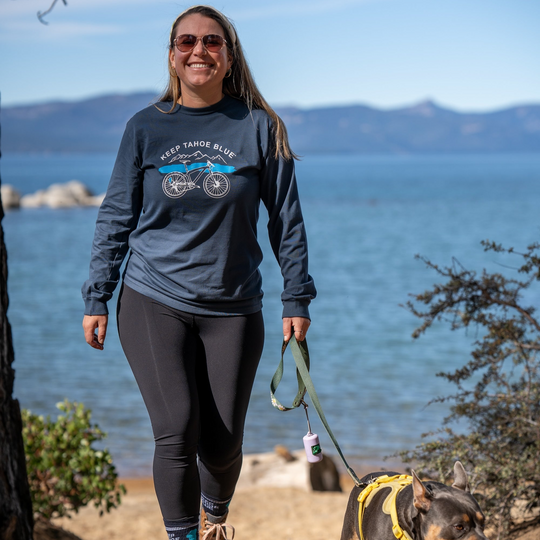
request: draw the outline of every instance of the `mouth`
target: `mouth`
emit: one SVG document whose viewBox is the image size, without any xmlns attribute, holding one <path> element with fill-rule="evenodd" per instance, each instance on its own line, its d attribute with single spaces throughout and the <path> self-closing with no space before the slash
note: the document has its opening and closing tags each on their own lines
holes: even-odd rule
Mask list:
<svg viewBox="0 0 540 540">
<path fill-rule="evenodd" d="M 193 63 L 188 65 L 190 66 L 188 67 L 195 69 L 201 69 L 210 68 L 214 65 L 207 63 Z"/>
</svg>

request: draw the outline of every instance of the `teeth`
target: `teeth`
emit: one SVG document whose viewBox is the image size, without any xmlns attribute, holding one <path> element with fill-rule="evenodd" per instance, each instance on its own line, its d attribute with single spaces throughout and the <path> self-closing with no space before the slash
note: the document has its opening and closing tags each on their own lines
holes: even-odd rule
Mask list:
<svg viewBox="0 0 540 540">
<path fill-rule="evenodd" d="M 210 66 L 210 64 L 190 64 L 190 67 L 199 68 L 211 67 Z"/>
</svg>

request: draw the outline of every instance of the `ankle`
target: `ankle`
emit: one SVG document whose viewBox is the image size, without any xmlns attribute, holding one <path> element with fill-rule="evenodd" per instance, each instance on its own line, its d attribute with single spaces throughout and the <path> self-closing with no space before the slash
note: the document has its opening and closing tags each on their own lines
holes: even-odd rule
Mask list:
<svg viewBox="0 0 540 540">
<path fill-rule="evenodd" d="M 229 505 L 231 501 L 232 497 L 222 501 L 217 501 L 212 499 L 208 497 L 203 493 L 201 496 L 202 505 L 202 509 L 207 516 L 211 516 L 214 521 L 211 523 L 218 523 L 224 521 L 228 513 L 229 509 Z"/>
<path fill-rule="evenodd" d="M 209 513 L 203 508 L 201 511 L 201 523 L 203 523 L 207 522 L 211 524 L 217 524 L 224 523 L 226 520 L 228 516 L 228 512 L 222 515 L 217 516 Z"/>
<path fill-rule="evenodd" d="M 164 520 L 165 527 L 169 540 L 197 540 L 198 524 L 197 519 L 191 518 L 178 520 Z"/>
</svg>

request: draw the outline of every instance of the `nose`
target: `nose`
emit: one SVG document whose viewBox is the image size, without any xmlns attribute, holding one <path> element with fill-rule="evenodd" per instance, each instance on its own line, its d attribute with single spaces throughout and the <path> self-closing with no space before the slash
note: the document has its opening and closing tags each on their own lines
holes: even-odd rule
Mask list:
<svg viewBox="0 0 540 540">
<path fill-rule="evenodd" d="M 202 38 L 199 37 L 192 52 L 200 56 L 206 54 L 207 51 L 202 41 Z"/>
</svg>

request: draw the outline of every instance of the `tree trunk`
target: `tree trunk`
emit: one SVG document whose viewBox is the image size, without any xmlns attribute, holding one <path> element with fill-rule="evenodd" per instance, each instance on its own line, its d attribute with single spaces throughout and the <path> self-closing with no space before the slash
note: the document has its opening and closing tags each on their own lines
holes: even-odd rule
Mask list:
<svg viewBox="0 0 540 540">
<path fill-rule="evenodd" d="M 7 256 L 3 230 L 1 223 L 4 216 L 0 198 L 0 540 L 32 540 L 33 523 L 32 508 L 26 469 L 26 465 L 22 435 L 22 423 L 19 404 L 12 396 L 14 379 L 14 371 L 11 366 L 14 358 L 11 329 L 7 316 L 8 301 L 7 284 Z"/>
</svg>

